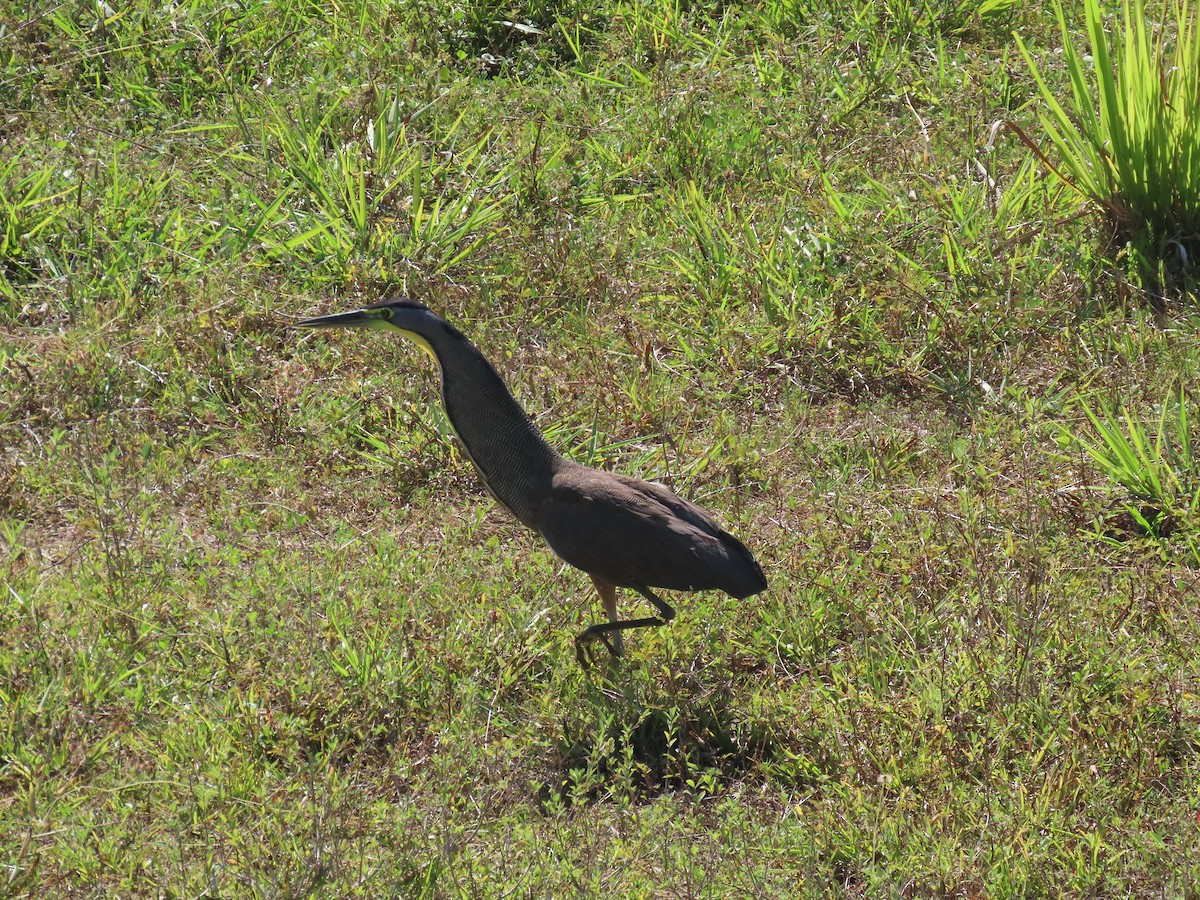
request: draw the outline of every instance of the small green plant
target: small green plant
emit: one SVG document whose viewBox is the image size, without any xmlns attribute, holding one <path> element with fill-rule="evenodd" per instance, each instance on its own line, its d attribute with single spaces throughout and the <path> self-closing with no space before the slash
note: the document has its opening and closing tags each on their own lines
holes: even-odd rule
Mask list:
<svg viewBox="0 0 1200 900">
<path fill-rule="evenodd" d="M 54 202 L 70 191 L 52 192 L 51 185 L 55 177 L 50 167 L 43 167 L 22 175 L 18 172 L 20 161 L 26 151 L 22 148 L 11 155 L 6 162 L 0 164 L 0 294 L 12 298 L 16 295 L 11 283 L 30 280 L 39 266 L 31 243 L 54 222 L 62 209 Z"/>
<path fill-rule="evenodd" d="M 1041 120 L 1062 162 L 1056 167 L 1022 131 L 1020 136 L 1061 180 L 1103 209 L 1121 245 L 1129 243 L 1143 272 L 1153 274 L 1162 260 L 1186 272 L 1200 253 L 1200 119 L 1194 113 L 1200 106 L 1200 37 L 1194 5 L 1176 4 L 1173 48 L 1167 38 L 1170 29 L 1160 26 L 1153 35 L 1146 22 L 1143 0 L 1123 0 L 1120 34 L 1111 50 L 1098 0 L 1086 0 L 1085 7 L 1096 93 L 1094 100 L 1087 73 L 1088 63 L 1071 42 L 1061 4 L 1056 7 L 1072 91 L 1067 107 L 1060 103 L 1025 43 L 1017 42 L 1037 82 L 1046 108 Z"/>
<path fill-rule="evenodd" d="M 346 139 L 334 124 L 337 107 L 296 117 L 279 111 L 269 129 L 279 143 L 289 184 L 268 204 L 263 202 L 264 217 L 277 215 L 274 232 L 267 244 L 278 255 L 297 254 L 319 263 L 333 262 L 336 272 L 349 272 L 363 258 L 403 259 L 426 258 L 439 270 L 450 268 L 494 236 L 493 226 L 502 215 L 504 201 L 491 198 L 508 177 L 507 169 L 482 182 L 475 168 L 490 135 L 486 133 L 463 148 L 456 145 L 457 122 L 447 133 L 443 152 L 426 158 L 418 145 L 410 139 L 394 103 L 384 102 L 381 111 L 368 123 L 364 140 Z M 460 193 L 452 187 L 467 178 L 475 187 Z"/>
<path fill-rule="evenodd" d="M 1176 396 L 1161 403 L 1156 434 L 1122 407 L 1118 412 L 1102 402 L 1095 409 L 1081 398 L 1079 405 L 1094 430 L 1094 437 L 1067 431 L 1067 440 L 1083 450 L 1100 471 L 1112 482 L 1124 489 L 1127 495 L 1121 506 L 1141 531 L 1148 535 L 1164 538 L 1180 532 L 1187 537 L 1197 523 L 1197 514 L 1200 510 L 1200 461 L 1197 457 L 1192 439 L 1187 397 L 1181 388 Z M 1197 546 L 1190 539 L 1188 543 L 1194 557 Z"/>
<path fill-rule="evenodd" d="M 374 158 L 394 164 L 381 172 L 373 164 L 372 153 L 357 142 L 346 142 L 331 128 L 331 120 L 338 109 L 332 103 L 319 118 L 301 113 L 299 117 L 280 116 L 270 129 L 278 140 L 287 171 L 301 187 L 303 200 L 289 209 L 284 218 L 293 234 L 279 243 L 289 252 L 311 245 L 319 255 L 334 258 L 346 265 L 354 251 L 369 252 L 375 246 L 379 219 L 389 197 L 420 163 L 419 156 L 393 160 L 395 142 L 383 141 L 375 149 Z M 374 123 L 369 135 L 374 145 L 375 132 Z"/>
<path fill-rule="evenodd" d="M 672 258 L 681 276 L 694 289 L 706 308 L 722 309 L 729 299 L 734 287 L 744 274 L 732 233 L 727 228 L 723 221 L 733 213 L 727 206 L 724 211 L 692 182 L 688 182 L 679 204 L 677 219 L 680 230 L 690 238 L 693 245 L 694 253 L 673 252 Z"/>
<path fill-rule="evenodd" d="M 770 210 L 761 224 L 747 220 L 742 228 L 745 247 L 743 254 L 749 262 L 747 275 L 761 293 L 763 309 L 772 324 L 791 324 L 811 313 L 810 287 L 815 280 L 829 279 L 836 266 L 836 257 L 831 239 L 824 229 L 806 219 L 799 219 L 789 205 L 786 193 L 774 211 Z"/>
<path fill-rule="evenodd" d="M 772 20 L 785 27 L 822 18 L 834 17 L 842 25 L 869 23 L 882 42 L 897 37 L 907 41 L 912 35 L 931 36 L 960 36 L 1011 13 L 1018 4 L 1013 0 L 881 0 L 829 6 L 805 0 L 773 0 L 765 5 L 764 11 Z"/>
<path fill-rule="evenodd" d="M 911 2 L 888 2 L 881 5 L 893 22 L 897 30 L 906 29 L 919 29 L 948 36 L 961 35 L 989 21 L 1010 13 L 1016 5 L 1014 0 L 911 0 Z"/>
</svg>

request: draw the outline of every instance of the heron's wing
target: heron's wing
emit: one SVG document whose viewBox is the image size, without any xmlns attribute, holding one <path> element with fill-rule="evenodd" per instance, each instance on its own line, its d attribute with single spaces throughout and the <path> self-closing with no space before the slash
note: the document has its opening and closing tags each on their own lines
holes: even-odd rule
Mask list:
<svg viewBox="0 0 1200 900">
<path fill-rule="evenodd" d="M 666 507 L 676 516 L 720 542 L 723 561 L 721 568 L 721 583 L 716 586 L 739 599 L 761 592 L 766 589 L 767 583 L 761 568 L 749 550 L 742 542 L 722 528 L 707 510 L 680 496 L 661 484 L 618 475 L 613 475 L 619 482 L 649 497 Z"/>
<path fill-rule="evenodd" d="M 706 510 L 694 503 L 680 496 L 661 484 L 612 473 L 612 478 L 618 482 L 667 508 L 671 513 L 702 531 L 716 535 L 723 535 L 727 534 Z"/>
<path fill-rule="evenodd" d="M 766 588 L 761 570 L 743 545 L 719 528 L 707 513 L 661 486 L 582 467 L 574 468 L 555 476 L 553 488 L 538 510 L 537 528 L 560 558 L 572 565 L 619 586 L 657 587 L 680 591 L 719 589 L 741 598 Z"/>
</svg>

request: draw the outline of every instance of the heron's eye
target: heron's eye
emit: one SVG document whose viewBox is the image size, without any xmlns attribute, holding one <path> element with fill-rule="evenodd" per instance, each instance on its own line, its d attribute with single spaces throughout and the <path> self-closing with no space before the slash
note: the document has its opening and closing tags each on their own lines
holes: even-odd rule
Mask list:
<svg viewBox="0 0 1200 900">
<path fill-rule="evenodd" d="M 382 317 L 386 320 L 391 320 L 393 313 L 393 309 L 384 307 L 381 311 Z"/>
</svg>

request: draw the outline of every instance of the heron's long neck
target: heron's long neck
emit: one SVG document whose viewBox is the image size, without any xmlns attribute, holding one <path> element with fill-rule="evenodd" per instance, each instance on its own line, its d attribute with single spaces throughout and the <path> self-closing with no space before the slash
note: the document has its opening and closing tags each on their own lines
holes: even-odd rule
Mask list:
<svg viewBox="0 0 1200 900">
<path fill-rule="evenodd" d="M 492 365 L 461 333 L 447 325 L 428 338 L 440 364 L 442 395 L 448 418 L 471 459 L 494 496 L 523 522 L 532 527 L 534 503 L 549 486 L 552 475 L 563 459 L 547 442 L 512 396 Z"/>
</svg>

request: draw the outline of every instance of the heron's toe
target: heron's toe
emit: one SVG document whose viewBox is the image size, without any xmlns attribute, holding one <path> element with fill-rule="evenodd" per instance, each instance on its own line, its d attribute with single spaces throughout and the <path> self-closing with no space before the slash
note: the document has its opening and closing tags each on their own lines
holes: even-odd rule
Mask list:
<svg viewBox="0 0 1200 900">
<path fill-rule="evenodd" d="M 576 653 L 577 659 L 582 668 L 587 669 L 598 665 L 594 655 L 595 651 L 594 644 L 598 642 L 602 643 L 609 652 L 609 659 L 619 659 L 623 654 L 623 647 L 619 641 L 614 643 L 605 632 L 589 628 L 576 637 Z"/>
</svg>

